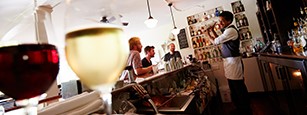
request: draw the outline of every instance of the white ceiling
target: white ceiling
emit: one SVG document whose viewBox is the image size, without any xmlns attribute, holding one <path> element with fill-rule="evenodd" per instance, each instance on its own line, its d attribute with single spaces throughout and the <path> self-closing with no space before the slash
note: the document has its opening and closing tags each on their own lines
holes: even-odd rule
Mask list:
<svg viewBox="0 0 307 115">
<path fill-rule="evenodd" d="M 148 17 L 148 12 L 147 7 L 146 0 L 115 0 L 117 7 L 119 13 L 123 16 L 121 20 L 129 22 L 129 24 L 127 27 L 130 31 L 139 32 L 137 31 L 148 30 L 144 23 L 144 22 Z M 1 26 L 0 33 L 0 38 L 8 31 L 18 23 L 22 19 L 22 15 L 25 15 L 31 13 L 32 9 L 33 2 L 30 0 L 2 0 L 0 4 L 0 28 Z M 149 0 L 152 16 L 159 21 L 157 26 L 159 26 L 171 23 L 171 18 L 168 3 L 173 3 L 175 10 L 183 10 L 194 6 L 206 0 Z M 54 8 L 54 9 L 59 11 L 53 13 L 64 13 L 65 9 L 58 9 L 61 8 L 65 8 L 63 4 L 64 4 L 64 0 L 37 0 L 39 4 L 50 4 L 53 6 L 60 2 L 62 3 Z M 58 14 L 54 16 L 63 16 L 63 14 L 61 15 Z M 53 20 L 55 22 L 62 20 Z M 85 5 L 91 5 L 89 3 Z"/>
</svg>

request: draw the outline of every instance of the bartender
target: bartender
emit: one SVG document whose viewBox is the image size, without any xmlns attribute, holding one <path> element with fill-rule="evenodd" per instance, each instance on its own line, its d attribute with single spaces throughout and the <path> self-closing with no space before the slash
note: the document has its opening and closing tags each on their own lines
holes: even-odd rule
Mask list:
<svg viewBox="0 0 307 115">
<path fill-rule="evenodd" d="M 220 25 L 223 27 L 222 32 L 223 32 L 219 37 L 214 30 L 215 25 L 209 28 L 206 34 L 208 35 L 208 36 L 214 44 L 222 44 L 222 52 L 224 69 L 225 73 L 231 93 L 231 98 L 236 108 L 236 109 L 230 112 L 234 114 L 245 115 L 251 115 L 252 113 L 249 96 L 248 95 L 248 91 L 246 86 L 244 82 L 244 75 L 242 59 L 240 55 L 239 48 L 240 44 L 239 33 L 237 29 L 234 25 L 231 25 L 234 17 L 232 13 L 228 11 L 223 11 L 219 16 Z M 213 32 L 214 37 L 210 35 L 209 31 Z"/>
<path fill-rule="evenodd" d="M 165 53 L 164 60 L 165 61 L 170 61 L 171 58 L 175 58 L 175 61 L 177 57 L 181 59 L 182 59 L 181 55 L 179 51 L 175 51 L 175 44 L 173 43 L 171 43 L 168 45 L 169 51 L 166 55 Z"/>
<path fill-rule="evenodd" d="M 129 39 L 129 43 L 130 51 L 127 63 L 127 66 L 132 66 L 133 68 L 133 75 L 135 76 L 142 75 L 148 73 L 152 70 L 152 66 L 144 67 L 142 65 L 140 54 L 140 53 L 142 49 L 142 45 L 140 41 L 140 38 L 138 37 L 133 37 Z M 120 78 L 120 80 L 128 79 L 128 72 L 125 71 Z"/>
</svg>

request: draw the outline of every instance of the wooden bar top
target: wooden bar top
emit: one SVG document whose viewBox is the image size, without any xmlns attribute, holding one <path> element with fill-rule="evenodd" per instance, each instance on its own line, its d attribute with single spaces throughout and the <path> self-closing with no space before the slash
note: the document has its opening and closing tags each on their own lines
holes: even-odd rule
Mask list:
<svg viewBox="0 0 307 115">
<path fill-rule="evenodd" d="M 303 60 L 307 60 L 307 56 L 301 56 L 289 53 L 283 53 L 279 54 L 271 53 L 260 53 L 259 52 L 260 56 L 265 56 L 276 57 L 281 58 L 294 59 Z"/>
</svg>

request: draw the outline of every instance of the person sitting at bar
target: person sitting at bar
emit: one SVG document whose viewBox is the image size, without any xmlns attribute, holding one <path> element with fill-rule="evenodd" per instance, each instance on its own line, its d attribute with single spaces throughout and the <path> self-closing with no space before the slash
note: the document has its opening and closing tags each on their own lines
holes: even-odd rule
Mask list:
<svg viewBox="0 0 307 115">
<path fill-rule="evenodd" d="M 152 65 L 151 58 L 153 58 L 155 54 L 154 47 L 155 46 L 146 46 L 144 49 L 144 51 L 146 55 L 147 56 L 143 58 L 142 61 L 142 66 L 144 67 L 148 67 Z"/>
<path fill-rule="evenodd" d="M 152 66 L 144 67 L 142 65 L 140 54 L 140 53 L 142 49 L 142 45 L 140 41 L 140 38 L 138 37 L 133 37 L 129 39 L 129 42 L 130 52 L 128 57 L 127 66 L 132 66 L 133 70 L 133 76 L 136 76 L 148 73 L 149 72 L 152 70 Z M 120 78 L 120 80 L 123 80 L 128 78 L 128 72 L 124 71 Z"/>
<path fill-rule="evenodd" d="M 166 55 L 165 53 L 164 60 L 165 61 L 170 61 L 171 58 L 174 58 L 176 60 L 177 57 L 181 59 L 182 59 L 181 55 L 179 51 L 175 51 L 175 44 L 173 43 L 171 43 L 168 45 L 169 51 Z"/>
</svg>

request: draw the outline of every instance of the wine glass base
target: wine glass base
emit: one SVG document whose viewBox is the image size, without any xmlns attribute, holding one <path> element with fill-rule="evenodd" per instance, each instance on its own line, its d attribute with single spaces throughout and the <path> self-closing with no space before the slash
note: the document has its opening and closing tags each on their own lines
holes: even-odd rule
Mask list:
<svg viewBox="0 0 307 115">
<path fill-rule="evenodd" d="M 25 115 L 37 115 L 37 107 L 39 99 L 40 96 L 36 96 L 28 99 L 18 100 L 16 101 L 16 105 L 22 107 L 23 110 Z"/>
</svg>

